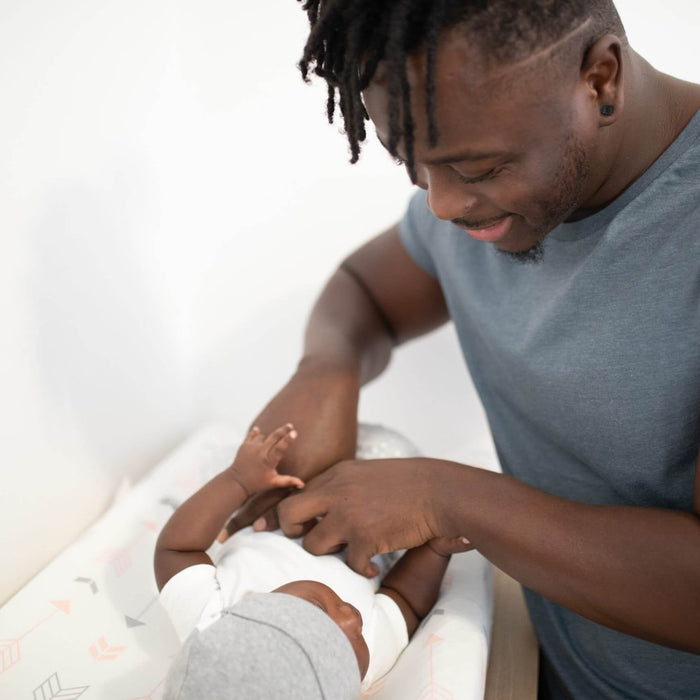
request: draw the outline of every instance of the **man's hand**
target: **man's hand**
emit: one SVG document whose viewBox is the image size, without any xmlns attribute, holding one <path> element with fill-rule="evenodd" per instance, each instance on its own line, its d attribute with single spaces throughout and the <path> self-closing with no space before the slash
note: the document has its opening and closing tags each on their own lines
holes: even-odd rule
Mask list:
<svg viewBox="0 0 700 700">
<path fill-rule="evenodd" d="M 354 457 L 357 437 L 357 398 L 359 386 L 356 374 L 343 369 L 324 366 L 305 359 L 287 384 L 270 402 L 254 421 L 263 432 L 290 420 L 299 433 L 299 437 L 285 452 L 278 467 L 280 473 L 294 475 L 306 481 L 338 461 Z M 232 517 L 218 537 L 220 543 L 239 530 L 252 524 L 258 530 L 273 530 L 279 527 L 275 505 L 288 494 L 288 490 L 281 489 L 252 496 Z"/>
<path fill-rule="evenodd" d="M 264 431 L 270 430 L 286 421 L 292 421 L 300 436 L 285 454 L 280 464 L 280 472 L 294 475 L 306 481 L 336 462 L 354 457 L 357 437 L 357 406 L 359 387 L 358 373 L 342 368 L 329 366 L 309 360 L 302 360 L 298 369 L 290 380 L 268 404 L 253 422 Z"/>
<path fill-rule="evenodd" d="M 347 563 L 356 571 L 366 576 L 376 575 L 377 571 L 370 558 L 378 553 L 416 547 L 431 539 L 443 535 L 454 536 L 458 533 L 440 533 L 435 510 L 440 461 L 423 458 L 345 461 L 335 465 L 309 483 L 303 493 L 293 494 L 280 503 L 278 509 L 281 527 L 288 536 L 296 537 L 303 533 L 304 523 L 321 518 L 304 537 L 304 547 L 313 554 L 326 554 L 347 545 Z"/>
</svg>

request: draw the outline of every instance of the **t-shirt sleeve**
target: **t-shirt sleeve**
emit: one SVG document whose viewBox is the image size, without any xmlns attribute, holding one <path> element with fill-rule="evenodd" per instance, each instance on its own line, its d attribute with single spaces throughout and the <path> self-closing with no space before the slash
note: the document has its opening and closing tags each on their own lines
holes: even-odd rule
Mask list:
<svg viewBox="0 0 700 700">
<path fill-rule="evenodd" d="M 412 197 L 407 210 L 399 225 L 400 239 L 411 257 L 423 270 L 433 277 L 438 277 L 433 258 L 430 253 L 428 244 L 433 232 L 434 228 L 438 221 L 427 207 L 425 191 L 418 189 Z"/>
<path fill-rule="evenodd" d="M 388 672 L 393 666 L 401 652 L 409 642 L 405 620 L 397 604 L 389 596 L 379 593 L 375 595 L 372 625 L 372 630 L 367 630 L 371 639 L 366 639 L 370 653 L 370 660 L 368 669 L 362 683 L 362 689 L 366 690 L 369 686 Z"/>
<path fill-rule="evenodd" d="M 219 616 L 224 606 L 221 590 L 214 566 L 209 564 L 199 564 L 184 569 L 171 578 L 165 585 L 160 593 L 160 602 L 165 609 L 181 642 L 197 627 L 202 627 L 211 622 Z"/>
</svg>

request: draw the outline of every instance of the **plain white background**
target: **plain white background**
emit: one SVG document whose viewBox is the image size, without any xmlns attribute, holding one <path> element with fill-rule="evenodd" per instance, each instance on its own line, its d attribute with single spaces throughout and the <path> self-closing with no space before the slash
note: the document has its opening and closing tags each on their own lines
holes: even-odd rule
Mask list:
<svg viewBox="0 0 700 700">
<path fill-rule="evenodd" d="M 135 0 L 0 0 L 0 302 L 2 325 L 0 364 L 0 501 L 0 603 L 101 514 L 125 476 L 135 479 L 197 426 L 223 419 L 243 428 L 293 370 L 301 344 L 303 322 L 315 292 L 346 253 L 400 217 L 411 191 L 404 175 L 371 139 L 358 166 L 349 166 L 345 138 L 324 122 L 324 86 L 304 86 L 295 67 L 306 35 L 306 19 L 295 0 L 266 0 L 262 2 Z M 450 327 L 399 352 L 387 375 L 364 391 L 360 416 L 400 429 L 431 455 L 492 465 L 493 457 L 484 419 L 464 368 Z M 686 79 L 700 81 L 697 53 L 700 7 L 696 0 L 619 0 L 632 45 L 659 68 Z"/>
</svg>

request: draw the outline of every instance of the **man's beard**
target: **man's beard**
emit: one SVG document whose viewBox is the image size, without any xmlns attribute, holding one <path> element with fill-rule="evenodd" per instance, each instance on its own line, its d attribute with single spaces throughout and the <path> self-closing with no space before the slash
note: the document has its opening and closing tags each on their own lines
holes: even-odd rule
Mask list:
<svg viewBox="0 0 700 700">
<path fill-rule="evenodd" d="M 513 261 L 522 264 L 536 264 L 542 262 L 544 255 L 544 248 L 543 241 L 540 240 L 532 246 L 522 251 L 516 251 L 514 252 L 497 249 L 499 252 L 508 257 Z"/>
<path fill-rule="evenodd" d="M 585 148 L 572 132 L 568 137 L 560 166 L 553 180 L 553 196 L 551 201 L 546 203 L 546 216 L 537 224 L 537 229 L 541 232 L 536 243 L 525 250 L 512 252 L 498 249 L 497 250 L 515 262 L 523 264 L 534 264 L 542 262 L 544 255 L 544 238 L 557 226 L 568 218 L 580 206 L 586 181 L 590 171 L 590 165 Z"/>
</svg>

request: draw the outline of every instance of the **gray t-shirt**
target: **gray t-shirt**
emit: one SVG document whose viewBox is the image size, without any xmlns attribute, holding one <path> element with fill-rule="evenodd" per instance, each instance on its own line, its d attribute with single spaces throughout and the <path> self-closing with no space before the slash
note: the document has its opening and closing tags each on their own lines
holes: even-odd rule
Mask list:
<svg viewBox="0 0 700 700">
<path fill-rule="evenodd" d="M 584 503 L 648 506 L 691 511 L 696 460 L 700 443 L 700 112 L 675 141 L 638 180 L 605 209 L 585 219 L 560 225 L 545 239 L 543 260 L 538 264 L 520 264 L 448 222 L 437 220 L 427 209 L 423 191 L 415 194 L 400 228 L 403 243 L 417 263 L 440 282 L 472 377 L 485 407 L 503 471 L 543 491 Z M 668 649 L 600 626 L 526 589 L 528 607 L 546 660 L 546 681 L 557 697 L 594 698 L 700 698 L 700 656 Z"/>
</svg>

